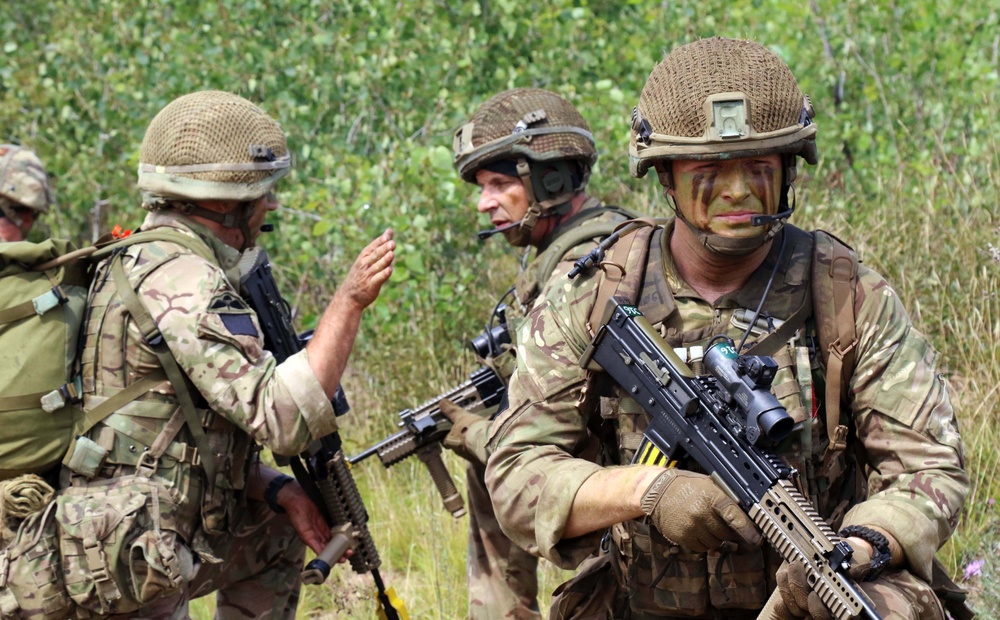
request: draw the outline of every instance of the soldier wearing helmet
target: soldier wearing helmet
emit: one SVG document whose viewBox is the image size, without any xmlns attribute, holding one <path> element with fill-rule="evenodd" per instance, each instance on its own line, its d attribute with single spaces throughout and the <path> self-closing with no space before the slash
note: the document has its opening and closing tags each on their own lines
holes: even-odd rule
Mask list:
<svg viewBox="0 0 1000 620">
<path fill-rule="evenodd" d="M 331 403 L 351 350 L 363 310 L 374 301 L 392 271 L 395 243 L 388 229 L 362 251 L 329 304 L 306 348 L 279 364 L 265 349 L 259 320 L 240 294 L 240 251 L 254 244 L 267 213 L 277 207 L 273 189 L 291 165 L 284 132 L 263 110 L 240 96 L 209 90 L 182 96 L 164 107 L 149 124 L 141 146 L 138 182 L 148 214 L 141 228 L 155 240 L 131 244 L 98 265 L 89 299 L 82 368 L 82 400 L 89 422 L 64 462 L 55 510 L 30 525 L 59 540 L 61 567 L 38 549 L 11 559 L 6 589 L 0 588 L 4 612 L 20 610 L 21 617 L 58 618 L 73 614 L 186 617 L 188 600 L 215 591 L 220 616 L 294 618 L 306 545 L 319 553 L 331 537 L 326 522 L 296 482 L 261 464 L 256 455 L 260 445 L 282 455 L 294 455 L 338 428 Z"/>
<path fill-rule="evenodd" d="M 557 94 L 542 89 L 522 88 L 502 92 L 487 100 L 455 134 L 454 149 L 456 168 L 462 179 L 479 187 L 478 212 L 489 216 L 493 228 L 479 233 L 481 240 L 500 232 L 510 244 L 536 250 L 514 285 L 496 305 L 502 309 L 510 294 L 514 297 L 502 320 L 513 334 L 524 315 L 547 290 L 561 281 L 573 263 L 632 215 L 618 207 L 606 206 L 585 192 L 597 151 L 587 122 L 571 104 Z M 511 542 L 499 527 L 484 483 L 486 433 L 490 420 L 460 409 L 445 400 L 440 408 L 455 424 L 443 444 L 470 461 L 467 470 L 470 528 L 468 561 L 470 619 L 538 618 L 536 557 Z M 494 368 L 505 382 L 511 375 L 514 358 L 509 349 L 483 362 Z"/>
<path fill-rule="evenodd" d="M 6 144 L 1 144 L 0 149 L 0 242 L 24 241 L 39 215 L 47 213 L 54 200 L 47 173 L 41 161 L 35 153 L 21 146 Z"/>
<path fill-rule="evenodd" d="M 486 481 L 499 522 L 515 543 L 565 567 L 573 567 L 605 542 L 606 560 L 561 587 L 550 618 L 756 618 L 764 607 L 777 618 L 831 615 L 817 595 L 811 593 L 803 565 L 784 565 L 740 507 L 686 457 L 668 469 L 631 463 L 650 419 L 642 407 L 602 372 L 586 372 L 577 364 L 600 325 L 601 310 L 612 295 L 629 296 L 675 353 L 698 369 L 702 352 L 714 337 L 728 336 L 744 351 L 754 342 L 768 343 L 779 366 L 772 389 L 796 424 L 791 436 L 774 449 L 799 474 L 796 483 L 818 512 L 854 549 L 851 573 L 885 618 L 944 619 L 943 607 L 934 592 L 941 573 L 933 555 L 953 531 L 969 488 L 956 421 L 931 343 L 913 327 L 897 296 L 881 276 L 860 264 L 852 250 L 823 231 L 806 232 L 786 222 L 793 210 L 797 159 L 816 164 L 814 113 L 786 64 L 768 49 L 752 41 L 710 38 L 677 48 L 652 70 L 631 118 L 630 162 L 634 176 L 653 169 L 677 216 L 661 227 L 640 227 L 610 248 L 609 265 L 622 265 L 563 283 L 535 305 L 518 335 L 517 366 L 508 389 L 508 405 L 490 427 Z M 597 436 L 604 450 L 589 445 Z"/>
</svg>

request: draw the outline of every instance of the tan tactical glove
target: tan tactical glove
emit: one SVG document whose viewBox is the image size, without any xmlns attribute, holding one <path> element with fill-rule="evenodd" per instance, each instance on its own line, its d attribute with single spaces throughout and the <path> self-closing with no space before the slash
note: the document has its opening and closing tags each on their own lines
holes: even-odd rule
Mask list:
<svg viewBox="0 0 1000 620">
<path fill-rule="evenodd" d="M 703 552 L 718 548 L 728 541 L 754 547 L 761 545 L 761 536 L 756 527 L 735 502 L 720 489 L 711 478 L 703 474 L 672 468 L 665 471 L 657 477 L 644 494 L 641 504 L 642 511 L 649 516 L 654 526 L 669 540 L 688 551 Z"/>
<path fill-rule="evenodd" d="M 781 600 L 774 607 L 771 618 L 784 619 L 808 617 L 824 620 L 832 620 L 832 615 L 816 593 L 811 590 L 808 584 L 806 567 L 802 562 L 786 562 L 777 571 L 776 578 Z M 847 574 L 857 583 L 861 583 L 870 567 L 872 556 L 870 549 L 864 545 L 855 545 L 851 567 Z"/>
<path fill-rule="evenodd" d="M 447 436 L 443 439 L 442 444 L 466 460 L 485 466 L 486 457 L 485 444 L 489 420 L 483 417 L 470 412 L 456 405 L 447 399 L 443 399 L 439 404 L 440 412 L 451 421 L 453 425 Z"/>
</svg>

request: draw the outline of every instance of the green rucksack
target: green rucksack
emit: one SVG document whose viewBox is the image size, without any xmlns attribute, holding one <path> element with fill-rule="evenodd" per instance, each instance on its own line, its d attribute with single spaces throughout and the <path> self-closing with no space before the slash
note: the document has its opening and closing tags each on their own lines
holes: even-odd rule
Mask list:
<svg viewBox="0 0 1000 620">
<path fill-rule="evenodd" d="M 0 243 L 0 331 L 0 435 L 0 481 L 23 474 L 43 472 L 57 464 L 65 453 L 71 439 L 74 418 L 66 405 L 80 394 L 80 385 L 73 372 L 78 336 L 88 290 L 87 262 L 83 260 L 71 260 L 47 269 L 37 269 L 75 249 L 69 241 L 51 239 L 37 244 L 28 242 Z"/>
<path fill-rule="evenodd" d="M 46 472 L 60 463 L 75 436 L 93 425 L 95 411 L 87 419 L 78 404 L 82 391 L 79 370 L 79 340 L 93 266 L 116 250 L 135 243 L 163 240 L 178 243 L 200 254 L 210 252 L 201 241 L 176 231 L 158 229 L 134 234 L 116 240 L 109 235 L 96 244 L 78 250 L 67 240 L 51 239 L 38 243 L 24 242 L 0 243 L 0 367 L 0 480 L 11 479 L 25 474 Z M 100 417 L 111 412 L 98 411 Z"/>
</svg>

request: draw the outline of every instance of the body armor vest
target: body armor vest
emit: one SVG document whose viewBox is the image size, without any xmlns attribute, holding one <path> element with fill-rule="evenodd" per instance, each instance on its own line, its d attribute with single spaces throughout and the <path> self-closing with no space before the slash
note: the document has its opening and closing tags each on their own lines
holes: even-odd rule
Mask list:
<svg viewBox="0 0 1000 620">
<path fill-rule="evenodd" d="M 167 488 L 177 508 L 174 521 L 163 526 L 178 532 L 189 542 L 199 525 L 205 533 L 215 534 L 227 531 L 229 519 L 241 499 L 253 445 L 249 436 L 234 425 L 207 408 L 195 389 L 188 384 L 176 386 L 165 380 L 152 390 L 119 408 L 95 425 L 85 436 L 108 453 L 93 478 L 115 478 L 131 474 L 141 467 L 148 476 Z M 159 359 L 142 342 L 142 336 L 128 312 L 109 273 L 111 260 L 99 265 L 91 291 L 82 362 L 84 409 L 89 411 L 123 391 L 139 379 L 161 370 Z M 152 243 L 132 246 L 123 260 L 129 281 L 135 290 L 154 271 L 178 256 L 177 249 L 165 244 Z M 217 471 L 212 481 L 206 480 L 199 452 L 188 428 L 183 424 L 177 390 L 186 390 L 193 395 L 201 425 L 217 461 Z M 169 442 L 160 459 L 141 458 L 158 443 Z M 75 474 L 70 478 L 74 486 L 88 485 L 87 477 Z"/>
<path fill-rule="evenodd" d="M 775 585 L 773 576 L 782 560 L 771 550 L 695 553 L 677 547 L 644 520 L 635 520 L 614 526 L 611 533 L 618 553 L 616 572 L 628 592 L 632 611 L 641 617 L 645 614 L 691 617 L 733 617 L 734 610 L 760 610 Z M 779 254 L 777 243 L 749 283 L 739 291 L 722 299 L 708 312 L 705 302 L 674 298 L 665 268 L 670 261 L 668 246 L 672 222 L 665 228 L 656 229 L 650 237 L 641 286 L 636 292 L 640 309 L 670 346 L 698 373 L 701 355 L 712 337 L 723 333 L 738 342 L 748 327 L 752 332 L 747 341 L 750 345 L 772 332 L 807 302 L 818 283 L 811 276 L 815 250 L 814 235 L 791 226 L 785 227 L 786 249 L 760 319 L 750 326 L 763 287 Z M 772 390 L 796 422 L 795 429 L 775 451 L 798 473 L 797 484 L 836 531 L 848 506 L 860 500 L 863 492 L 849 451 L 836 454 L 837 467 L 826 467 L 827 434 L 823 400 L 825 368 L 823 356 L 817 354 L 816 322 L 810 318 L 773 356 L 779 367 Z M 618 464 L 630 463 L 650 420 L 642 407 L 611 381 L 597 379 L 598 408 L 606 443 L 610 436 L 608 426 L 614 428 L 615 446 L 605 454 Z M 695 470 L 693 464 L 682 459 L 678 466 Z M 645 250 L 634 245 L 629 254 Z M 599 294 L 597 307 L 604 306 Z"/>
</svg>

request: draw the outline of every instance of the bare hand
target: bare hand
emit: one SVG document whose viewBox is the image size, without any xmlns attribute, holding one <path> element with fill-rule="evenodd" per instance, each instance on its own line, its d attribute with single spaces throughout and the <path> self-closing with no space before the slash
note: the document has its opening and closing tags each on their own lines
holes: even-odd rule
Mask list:
<svg viewBox="0 0 1000 620">
<path fill-rule="evenodd" d="M 337 292 L 338 296 L 362 310 L 375 301 L 383 284 L 388 280 L 392 273 L 395 254 L 396 243 L 393 238 L 394 232 L 390 229 L 386 229 L 381 235 L 368 244 L 358 256 Z"/>
<path fill-rule="evenodd" d="M 279 505 L 285 509 L 291 523 L 299 538 L 317 554 L 321 552 L 331 538 L 330 528 L 320 512 L 295 480 L 283 486 L 277 495 L 276 500 Z"/>
</svg>

